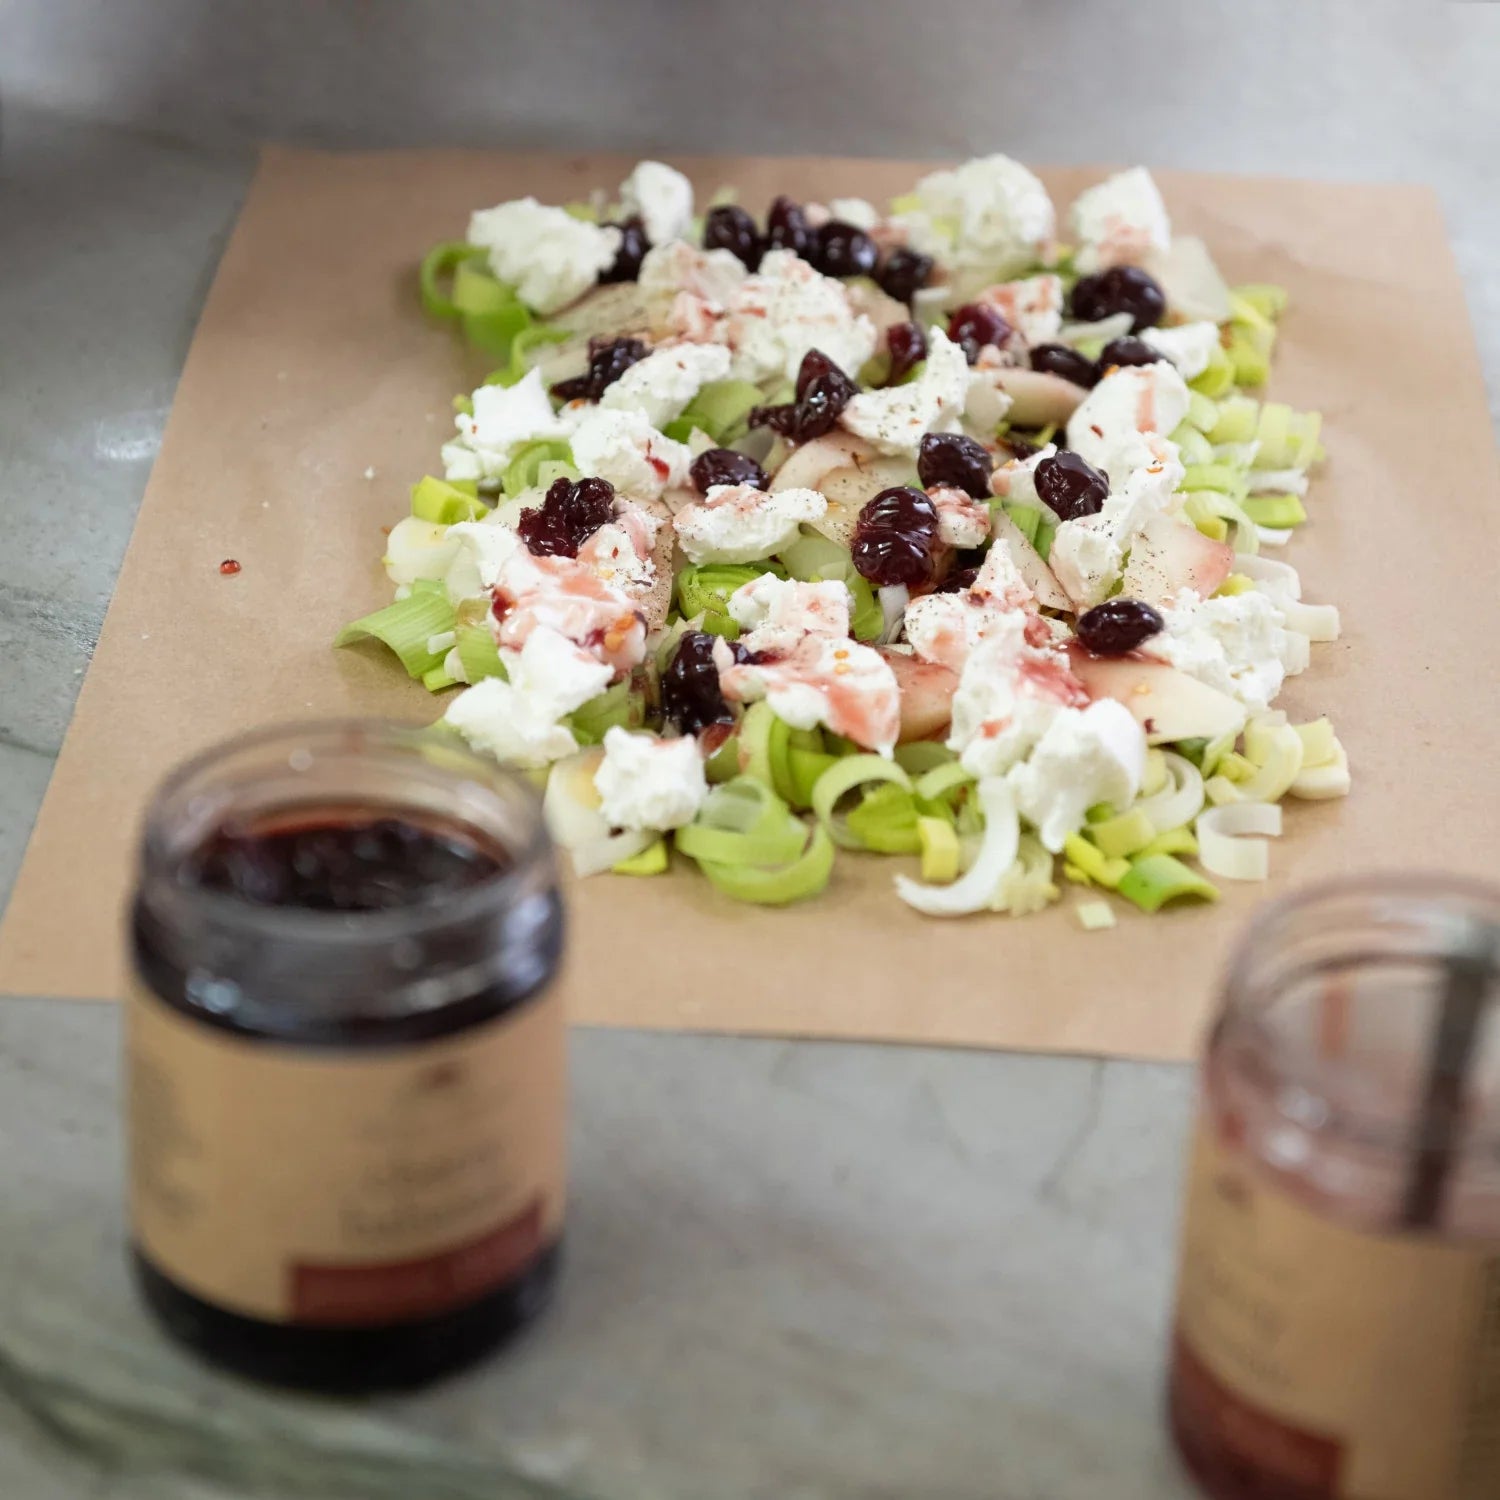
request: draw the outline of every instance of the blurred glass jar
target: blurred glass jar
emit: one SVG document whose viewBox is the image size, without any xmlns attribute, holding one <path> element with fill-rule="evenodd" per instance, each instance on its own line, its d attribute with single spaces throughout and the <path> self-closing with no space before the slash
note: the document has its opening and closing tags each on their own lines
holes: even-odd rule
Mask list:
<svg viewBox="0 0 1500 1500">
<path fill-rule="evenodd" d="M 433 734 L 381 723 L 334 723 L 258 733 L 216 748 L 179 769 L 160 790 L 146 818 L 130 932 L 135 981 L 125 1009 L 131 1236 L 142 1294 L 170 1331 L 211 1358 L 264 1380 L 348 1391 L 417 1384 L 473 1359 L 533 1317 L 554 1281 L 565 1204 L 565 1025 L 555 977 L 564 931 L 552 857 L 536 797 L 521 779 Z"/>
<path fill-rule="evenodd" d="M 1170 1420 L 1178 1448 L 1198 1482 L 1217 1500 L 1493 1500 L 1500 1495 L 1500 1031 L 1495 964 L 1500 892 L 1443 880 L 1414 878 L 1334 885 L 1274 904 L 1254 923 L 1231 968 L 1222 1009 L 1208 1045 L 1187 1191 L 1170 1386 Z"/>
</svg>

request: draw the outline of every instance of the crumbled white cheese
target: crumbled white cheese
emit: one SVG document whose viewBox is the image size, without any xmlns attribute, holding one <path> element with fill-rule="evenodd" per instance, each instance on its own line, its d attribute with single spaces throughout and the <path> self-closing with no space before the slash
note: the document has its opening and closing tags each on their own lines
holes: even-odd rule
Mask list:
<svg viewBox="0 0 1500 1500">
<path fill-rule="evenodd" d="M 730 351 L 716 344 L 673 344 L 659 348 L 630 366 L 602 392 L 598 405 L 608 409 L 636 410 L 644 414 L 653 426 L 660 429 L 683 411 L 705 383 L 723 379 L 729 374 Z"/>
<path fill-rule="evenodd" d="M 703 250 L 683 240 L 679 239 L 651 246 L 643 260 L 637 284 L 644 293 L 663 296 L 685 292 L 723 308 L 748 276 L 747 268 L 733 253 L 725 249 Z"/>
<path fill-rule="evenodd" d="M 613 675 L 611 669 L 556 631 L 541 626 L 530 633 L 520 650 L 501 650 L 509 679 L 487 678 L 458 694 L 446 711 L 443 720 L 459 731 L 473 748 L 488 752 L 504 763 L 536 768 L 571 753 L 578 747 L 572 732 L 558 721 L 604 690 Z"/>
<path fill-rule="evenodd" d="M 900 692 L 889 662 L 874 649 L 849 639 L 820 634 L 807 634 L 787 653 L 762 662 L 733 663 L 727 648 L 714 650 L 724 695 L 733 701 L 750 702 L 765 698 L 778 718 L 794 728 L 809 729 L 822 725 L 864 747 L 888 756 L 893 752 L 900 730 Z"/>
<path fill-rule="evenodd" d="M 604 735 L 604 758 L 593 778 L 600 797 L 600 812 L 612 828 L 646 831 L 666 831 L 692 822 L 708 793 L 702 755 L 694 738 L 662 739 L 612 726 Z"/>
<path fill-rule="evenodd" d="M 539 369 L 534 369 L 514 385 L 482 385 L 472 392 L 472 414 L 458 413 L 454 420 L 459 436 L 443 445 L 441 455 L 448 480 L 471 480 L 487 485 L 497 484 L 516 449 L 529 441 L 564 436 L 565 425 L 554 412 Z"/>
<path fill-rule="evenodd" d="M 855 312 L 842 282 L 822 275 L 790 250 L 771 250 L 764 256 L 757 272 L 746 278 L 730 300 L 722 334 L 733 352 L 732 375 L 756 383 L 796 377 L 804 355 L 811 349 L 817 348 L 852 378 L 873 354 L 879 339 L 871 319 Z"/>
<path fill-rule="evenodd" d="M 851 597 L 848 587 L 841 581 L 808 582 L 784 580 L 769 572 L 737 589 L 728 599 L 729 614 L 743 627 L 742 644 L 752 651 L 790 652 L 804 635 L 813 633 L 846 638 L 850 632 Z"/>
<path fill-rule="evenodd" d="M 1142 330 L 1139 337 L 1171 362 L 1186 381 L 1191 381 L 1207 369 L 1215 351 L 1220 347 L 1220 331 L 1217 325 L 1207 320 L 1168 327 L 1153 327 Z"/>
<path fill-rule="evenodd" d="M 619 195 L 623 216 L 640 216 L 648 241 L 653 245 L 661 245 L 685 237 L 691 232 L 694 204 L 693 189 L 688 179 L 680 172 L 665 163 L 643 159 L 620 185 Z"/>
<path fill-rule="evenodd" d="M 965 768 L 977 777 L 1004 774 L 1038 742 L 1060 710 L 1085 706 L 1087 699 L 1083 687 L 1068 669 L 1066 656 L 1053 642 L 1031 645 L 1027 635 L 1036 631 L 1026 610 L 1002 614 L 968 653 L 953 701 L 949 747 L 958 753 Z"/>
<path fill-rule="evenodd" d="M 686 484 L 692 456 L 687 446 L 665 437 L 641 411 L 583 406 L 567 415 L 573 424 L 570 442 L 576 465 L 583 474 L 605 478 L 623 495 L 649 500 L 659 498 L 665 489 Z"/>
<path fill-rule="evenodd" d="M 1161 611 L 1165 629 L 1148 643 L 1150 652 L 1197 679 L 1238 699 L 1252 712 L 1265 711 L 1279 693 L 1289 666 L 1298 664 L 1300 643 L 1285 627 L 1285 615 L 1274 600 L 1260 591 L 1202 599 L 1191 590 L 1183 592 L 1174 605 Z"/>
<path fill-rule="evenodd" d="M 1057 275 L 1044 274 L 990 286 L 973 300 L 993 306 L 1029 347 L 1055 341 L 1060 333 L 1064 300 L 1063 283 Z"/>
<path fill-rule="evenodd" d="M 682 547 L 691 562 L 750 563 L 772 555 L 795 541 L 802 523 L 819 520 L 827 510 L 827 500 L 812 489 L 788 488 L 770 494 L 746 485 L 712 486 L 703 500 L 685 505 L 674 517 L 673 523 Z"/>
<path fill-rule="evenodd" d="M 1079 244 L 1075 263 L 1080 272 L 1087 274 L 1122 263 L 1138 263 L 1152 251 L 1165 251 L 1171 244 L 1171 227 L 1165 206 L 1153 178 L 1145 167 L 1137 167 L 1114 175 L 1084 192 L 1074 202 L 1070 216 L 1073 233 Z"/>
<path fill-rule="evenodd" d="M 639 590 L 650 587 L 656 576 L 655 564 L 648 551 L 643 556 L 625 527 L 611 523 L 598 528 L 579 548 L 578 560 L 590 568 L 602 580 L 624 589 Z"/>
<path fill-rule="evenodd" d="M 981 546 L 990 533 L 992 516 L 985 501 L 975 499 L 957 487 L 940 485 L 929 488 L 927 492 L 938 513 L 940 541 L 949 547 L 971 549 Z"/>
<path fill-rule="evenodd" d="M 1129 438 L 1112 453 L 1111 481 L 1120 479 L 1097 514 L 1061 522 L 1054 536 L 1048 562 L 1059 583 L 1079 610 L 1090 608 L 1105 599 L 1123 571 L 1125 555 L 1138 532 L 1153 516 L 1169 514 L 1181 506 L 1174 493 L 1184 473 L 1182 465 L 1162 449 L 1160 457 L 1150 445 L 1160 440 Z M 1151 460 L 1142 466 L 1133 462 L 1144 448 Z"/>
<path fill-rule="evenodd" d="M 1110 456 L 1125 438 L 1137 433 L 1170 434 L 1186 417 L 1191 397 L 1183 378 L 1170 363 L 1156 362 L 1149 365 L 1116 368 L 1097 384 L 1074 411 L 1067 424 L 1068 446 L 1096 468 L 1103 468 Z"/>
<path fill-rule="evenodd" d="M 875 228 L 879 221 L 879 213 L 869 201 L 855 197 L 840 197 L 831 199 L 828 205 L 831 218 L 867 232 Z"/>
<path fill-rule="evenodd" d="M 976 644 L 997 631 L 1008 632 L 1011 627 L 1004 621 L 1012 612 L 1032 610 L 1036 598 L 1015 564 L 1008 541 L 1001 537 L 993 544 L 973 585 L 964 591 L 923 595 L 909 603 L 904 616 L 904 634 L 918 657 L 961 672 Z"/>
<path fill-rule="evenodd" d="M 447 537 L 459 545 L 445 575 L 445 585 L 450 601 L 456 605 L 464 600 L 487 594 L 494 586 L 505 564 L 523 545 L 514 529 L 497 521 L 493 515 L 479 521 L 456 523 L 447 529 Z"/>
<path fill-rule="evenodd" d="M 851 399 L 840 417 L 841 424 L 885 453 L 915 456 L 926 432 L 951 432 L 959 429 L 970 384 L 970 370 L 962 348 L 948 339 L 942 329 L 933 329 L 925 365 L 919 378 L 897 386 L 860 392 Z"/>
<path fill-rule="evenodd" d="M 501 281 L 514 287 L 521 301 L 538 313 L 551 313 L 577 299 L 594 285 L 599 274 L 612 264 L 620 247 L 621 231 L 576 218 L 561 208 L 543 205 L 531 196 L 473 213 L 467 236 L 470 243 L 485 248 L 494 274 Z"/>
<path fill-rule="evenodd" d="M 955 169 L 935 172 L 917 182 L 913 206 L 895 217 L 896 226 L 904 229 L 912 246 L 951 267 L 983 268 L 1001 277 L 1018 271 L 1040 259 L 1054 236 L 1055 212 L 1044 186 L 1032 172 L 1011 158 L 997 154 L 972 160 Z"/>
<path fill-rule="evenodd" d="M 535 556 L 522 547 L 501 566 L 493 591 L 494 630 L 504 659 L 506 650 L 521 650 L 537 630 L 553 631 L 615 670 L 625 672 L 644 659 L 646 626 L 636 605 L 617 583 L 604 580 L 584 561 L 563 556 Z"/>
<path fill-rule="evenodd" d="M 1122 810 L 1136 798 L 1144 772 L 1147 746 L 1145 734 L 1128 709 L 1111 699 L 1093 702 L 1083 709 L 1067 708 L 1058 711 L 1025 762 L 1012 768 L 1008 776 L 1020 812 L 1036 829 L 1043 845 L 1054 853 L 1060 852 L 1067 837 L 1083 827 L 1088 807 L 1104 802 Z"/>
</svg>

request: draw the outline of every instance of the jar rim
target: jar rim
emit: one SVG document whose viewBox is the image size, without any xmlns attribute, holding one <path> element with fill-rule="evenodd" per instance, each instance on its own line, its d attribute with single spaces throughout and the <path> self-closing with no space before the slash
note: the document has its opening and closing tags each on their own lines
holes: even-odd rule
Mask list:
<svg viewBox="0 0 1500 1500">
<path fill-rule="evenodd" d="M 1278 988 L 1339 963 L 1425 963 L 1440 971 L 1452 960 L 1482 963 L 1488 973 L 1481 1005 L 1490 1025 L 1500 1025 L 1500 887 L 1478 878 L 1426 870 L 1332 878 L 1293 890 L 1260 908 L 1236 946 L 1229 962 L 1216 1034 L 1227 1038 L 1232 1027 L 1251 1050 L 1271 1036 L 1260 1020 Z M 1399 1124 L 1345 1108 L 1339 1116 L 1341 1131 L 1372 1146 L 1408 1149 L 1422 1142 L 1419 1120 Z M 1316 1064 L 1310 1052 L 1299 1067 L 1278 1056 L 1278 1085 L 1320 1095 Z M 1408 950 L 1392 945 L 1387 952 L 1374 941 L 1362 946 L 1357 940 L 1361 925 L 1372 933 L 1382 930 L 1390 937 L 1404 930 L 1423 940 Z M 1327 950 L 1308 953 L 1303 962 L 1278 973 L 1269 955 L 1286 954 L 1298 943 L 1321 943 Z M 1476 1130 L 1469 1147 L 1487 1150 L 1500 1144 L 1500 1125 Z M 1348 936 L 1344 948 L 1332 946 L 1340 936 Z"/>
<path fill-rule="evenodd" d="M 432 728 L 373 716 L 280 722 L 217 741 L 180 763 L 159 783 L 146 807 L 136 867 L 143 887 L 154 879 L 170 879 L 182 846 L 173 840 L 173 819 L 197 782 L 212 786 L 215 774 L 232 766 L 237 757 L 286 747 L 286 768 L 297 772 L 334 758 L 383 751 L 425 763 L 432 784 L 477 785 L 504 798 L 523 812 L 523 837 L 505 844 L 509 862 L 497 872 L 438 901 L 420 902 L 373 911 L 345 912 L 257 904 L 234 893 L 172 882 L 175 896 L 192 900 L 202 912 L 251 931 L 299 935 L 325 942 L 365 943 L 396 940 L 479 919 L 515 900 L 537 868 L 549 861 L 552 848 L 536 789 L 519 773 L 471 749 L 459 738 L 435 738 Z M 407 805 L 395 797 L 382 805 L 395 814 Z M 454 820 L 480 828 L 459 811 Z M 297 751 L 308 755 L 305 765 L 296 764 Z"/>
</svg>

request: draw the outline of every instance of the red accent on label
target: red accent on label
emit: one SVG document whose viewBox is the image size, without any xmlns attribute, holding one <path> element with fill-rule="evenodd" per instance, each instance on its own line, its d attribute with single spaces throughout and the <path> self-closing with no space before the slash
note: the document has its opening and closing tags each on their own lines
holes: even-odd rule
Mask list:
<svg viewBox="0 0 1500 1500">
<path fill-rule="evenodd" d="M 1173 1422 L 1186 1456 L 1212 1492 L 1290 1500 L 1339 1500 L 1345 1447 L 1337 1438 L 1299 1428 L 1247 1402 L 1211 1373 L 1180 1334 L 1174 1336 L 1171 1399 Z"/>
<path fill-rule="evenodd" d="M 378 1325 L 437 1314 L 471 1302 L 515 1277 L 542 1247 L 543 1204 L 539 1197 L 516 1217 L 475 1240 L 433 1256 L 382 1265 L 353 1265 L 293 1264 L 288 1270 L 292 1322 L 303 1324 L 336 1325 Z"/>
</svg>

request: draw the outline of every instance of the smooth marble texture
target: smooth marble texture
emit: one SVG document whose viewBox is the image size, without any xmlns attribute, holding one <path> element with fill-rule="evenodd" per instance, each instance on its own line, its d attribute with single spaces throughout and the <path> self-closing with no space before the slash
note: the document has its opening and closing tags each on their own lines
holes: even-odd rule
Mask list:
<svg viewBox="0 0 1500 1500">
<path fill-rule="evenodd" d="M 278 1397 L 208 1373 L 163 1342 L 130 1296 L 121 1251 L 114 1011 L 102 1006 L 8 999 L 0 1007 L 0 1494 L 7 1500 L 208 1500 L 212 1497 L 667 1500 L 1186 1500 L 1157 1411 L 1179 1168 L 1192 1082 L 1184 1069 L 923 1050 L 586 1032 L 575 1043 L 575 1209 L 564 1293 L 548 1320 L 504 1359 L 422 1396 L 353 1407 Z M 688 0 L 429 5 L 0 0 L 0 652 L 0 891 L 8 889 L 105 607 L 198 309 L 263 134 L 354 145 L 443 140 L 943 156 L 1003 147 L 1035 160 L 1142 159 L 1161 165 L 1430 180 L 1442 195 L 1479 328 L 1492 404 L 1500 397 L 1500 210 L 1487 178 L 1500 128 L 1500 12 L 1488 6 L 1298 3 L 1009 3 L 689 5 Z M 1108 87 L 1084 88 L 1084 57 L 1104 45 L 1116 64 Z"/>
</svg>

